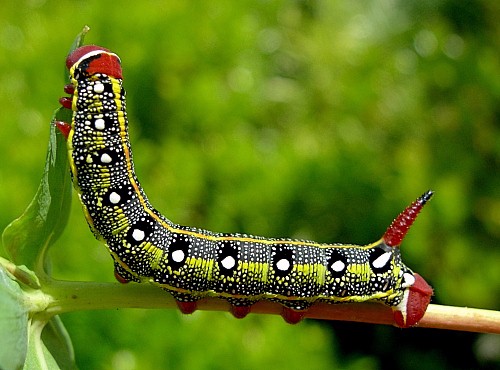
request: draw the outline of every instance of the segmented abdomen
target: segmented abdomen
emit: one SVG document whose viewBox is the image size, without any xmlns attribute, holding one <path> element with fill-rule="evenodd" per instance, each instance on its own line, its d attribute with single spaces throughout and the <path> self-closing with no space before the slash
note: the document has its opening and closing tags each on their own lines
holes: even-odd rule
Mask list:
<svg viewBox="0 0 500 370">
<path fill-rule="evenodd" d="M 405 273 L 412 274 L 400 261 L 399 249 L 389 248 L 383 244 L 366 246 L 326 245 L 305 241 L 282 239 L 276 240 L 244 235 L 218 234 L 203 230 L 175 225 L 151 206 L 135 175 L 128 137 L 125 98 L 121 80 L 99 74 L 92 77 L 76 81 L 74 127 L 71 142 L 72 167 L 82 201 L 95 234 L 105 240 L 116 262 L 118 271 L 124 278 L 136 280 L 149 279 L 174 293 L 179 299 L 188 300 L 209 294 L 229 298 L 233 304 L 248 304 L 261 298 L 278 300 L 291 308 L 303 309 L 316 300 L 334 301 L 379 299 L 391 304 L 399 304 L 400 298 L 395 289 Z"/>
</svg>

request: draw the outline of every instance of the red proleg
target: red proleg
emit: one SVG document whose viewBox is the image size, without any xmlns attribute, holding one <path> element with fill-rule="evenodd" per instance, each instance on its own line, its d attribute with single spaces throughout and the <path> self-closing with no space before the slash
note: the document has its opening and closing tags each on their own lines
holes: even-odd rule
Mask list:
<svg viewBox="0 0 500 370">
<path fill-rule="evenodd" d="M 396 325 L 402 328 L 407 328 L 416 325 L 421 320 L 425 313 L 430 302 L 433 293 L 433 289 L 419 274 L 415 273 L 414 275 L 415 279 L 415 283 L 409 288 L 404 300 L 403 299 L 402 306 L 394 307 L 393 315 Z"/>
</svg>

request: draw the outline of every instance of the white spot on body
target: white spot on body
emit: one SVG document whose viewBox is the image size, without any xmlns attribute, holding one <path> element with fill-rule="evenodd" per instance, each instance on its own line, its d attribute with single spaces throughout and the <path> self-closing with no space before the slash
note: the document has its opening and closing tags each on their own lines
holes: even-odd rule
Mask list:
<svg viewBox="0 0 500 370">
<path fill-rule="evenodd" d="M 403 282 L 402 287 L 405 288 L 412 286 L 415 282 L 415 278 L 412 274 L 408 273 L 405 273 L 403 276 Z"/>
<path fill-rule="evenodd" d="M 178 263 L 183 261 L 185 257 L 185 254 L 183 250 L 174 250 L 171 255 L 173 260 L 173 261 Z"/>
<path fill-rule="evenodd" d="M 221 261 L 221 265 L 226 269 L 229 270 L 233 268 L 236 264 L 235 258 L 231 256 L 227 256 Z"/>
<path fill-rule="evenodd" d="M 133 233 L 132 234 L 133 239 L 139 242 L 145 239 L 145 234 L 143 230 L 138 229 L 134 229 Z"/>
<path fill-rule="evenodd" d="M 346 266 L 344 262 L 340 260 L 338 260 L 331 264 L 331 269 L 336 272 L 340 272 L 344 270 Z"/>
<path fill-rule="evenodd" d="M 104 130 L 105 128 L 105 121 L 101 118 L 95 120 L 94 125 L 97 130 Z"/>
<path fill-rule="evenodd" d="M 103 92 L 104 92 L 104 85 L 101 83 L 96 83 L 93 88 L 94 92 L 99 94 Z"/>
<path fill-rule="evenodd" d="M 118 204 L 120 202 L 121 198 L 119 194 L 115 192 L 112 192 L 109 197 L 110 202 L 113 204 Z"/>
<path fill-rule="evenodd" d="M 285 259 L 280 259 L 276 264 L 277 269 L 281 271 L 287 271 L 290 267 L 291 264 L 289 260 Z"/>
<path fill-rule="evenodd" d="M 111 163 L 112 159 L 110 155 L 106 153 L 105 153 L 101 155 L 101 159 L 100 157 L 102 163 L 107 163 L 105 164 Z"/>
<path fill-rule="evenodd" d="M 391 252 L 386 252 L 374 260 L 372 264 L 374 268 L 382 268 L 390 261 L 392 254 Z"/>
</svg>

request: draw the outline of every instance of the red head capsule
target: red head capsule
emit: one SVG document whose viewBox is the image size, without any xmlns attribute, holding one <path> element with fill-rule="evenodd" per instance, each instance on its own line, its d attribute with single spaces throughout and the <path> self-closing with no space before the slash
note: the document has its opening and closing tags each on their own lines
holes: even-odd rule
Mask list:
<svg viewBox="0 0 500 370">
<path fill-rule="evenodd" d="M 98 73 L 102 73 L 112 77 L 121 79 L 122 75 L 121 62 L 118 56 L 107 49 L 96 45 L 87 45 L 76 49 L 66 58 L 66 65 L 68 69 L 70 69 L 77 64 L 80 69 L 87 75 L 92 75 Z"/>
</svg>

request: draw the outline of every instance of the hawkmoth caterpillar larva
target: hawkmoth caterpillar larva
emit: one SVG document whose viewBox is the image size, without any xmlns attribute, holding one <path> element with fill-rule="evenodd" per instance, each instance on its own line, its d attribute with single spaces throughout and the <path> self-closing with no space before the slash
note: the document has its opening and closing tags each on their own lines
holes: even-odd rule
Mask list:
<svg viewBox="0 0 500 370">
<path fill-rule="evenodd" d="M 210 296 L 226 299 L 231 305 L 233 315 L 241 318 L 248 314 L 253 303 L 260 300 L 278 301 L 283 307 L 282 317 L 292 323 L 300 321 L 307 309 L 315 302 L 331 303 L 376 301 L 392 307 L 396 324 L 402 327 L 413 326 L 423 317 L 433 291 L 421 276 L 411 271 L 402 261 L 399 246 L 421 209 L 432 196 L 431 190 L 421 196 L 396 218 L 379 241 L 365 246 L 334 244 L 322 244 L 311 241 L 287 239 L 273 239 L 248 235 L 218 233 L 175 224 L 152 207 L 135 174 L 128 134 L 125 92 L 122 86 L 122 71 L 119 57 L 105 48 L 94 46 L 83 46 L 72 52 L 66 60 L 72 83 L 64 90 L 73 96 L 59 100 L 63 106 L 74 111 L 71 123 L 57 122 L 67 139 L 70 165 L 74 186 L 79 195 L 87 221 L 96 237 L 105 242 L 114 261 L 116 278 L 122 282 L 134 281 L 152 283 L 168 291 L 175 297 L 182 312 L 189 313 L 195 311 L 197 299 Z"/>
</svg>

